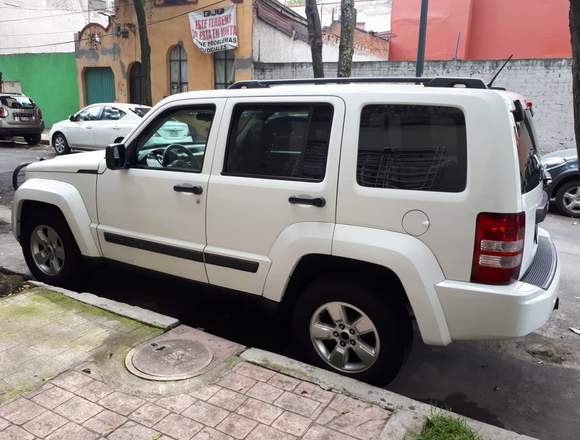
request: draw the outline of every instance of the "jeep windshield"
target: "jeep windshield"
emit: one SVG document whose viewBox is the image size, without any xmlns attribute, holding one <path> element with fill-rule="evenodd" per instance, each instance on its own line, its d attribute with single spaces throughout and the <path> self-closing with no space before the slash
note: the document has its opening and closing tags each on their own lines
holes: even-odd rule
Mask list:
<svg viewBox="0 0 580 440">
<path fill-rule="evenodd" d="M 36 107 L 35 103 L 29 98 L 25 96 L 15 95 L 10 95 L 8 96 L 0 96 L 0 102 L 5 106 L 12 109 L 32 109 Z"/>
</svg>

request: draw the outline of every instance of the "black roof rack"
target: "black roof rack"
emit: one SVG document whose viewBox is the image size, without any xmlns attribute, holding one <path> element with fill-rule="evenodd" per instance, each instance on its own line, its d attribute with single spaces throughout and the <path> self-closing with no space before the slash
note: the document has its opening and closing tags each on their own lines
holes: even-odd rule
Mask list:
<svg viewBox="0 0 580 440">
<path fill-rule="evenodd" d="M 311 78 L 289 79 L 263 80 L 254 80 L 240 81 L 233 84 L 228 87 L 230 89 L 255 88 L 267 88 L 271 86 L 282 85 L 311 84 L 337 84 L 360 83 L 406 83 L 421 84 L 426 87 L 452 87 L 461 86 L 466 88 L 479 89 L 486 89 L 487 87 L 483 80 L 471 78 L 431 77 L 344 77 L 340 78 Z"/>
</svg>

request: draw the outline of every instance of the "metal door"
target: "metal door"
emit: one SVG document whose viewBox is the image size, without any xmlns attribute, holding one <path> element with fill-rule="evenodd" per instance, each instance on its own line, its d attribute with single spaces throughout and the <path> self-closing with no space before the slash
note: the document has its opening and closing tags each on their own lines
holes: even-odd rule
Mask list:
<svg viewBox="0 0 580 440">
<path fill-rule="evenodd" d="M 115 102 L 115 90 L 114 75 L 110 67 L 98 67 L 96 68 L 87 68 L 85 72 L 85 85 L 87 106 L 94 103 Z"/>
</svg>

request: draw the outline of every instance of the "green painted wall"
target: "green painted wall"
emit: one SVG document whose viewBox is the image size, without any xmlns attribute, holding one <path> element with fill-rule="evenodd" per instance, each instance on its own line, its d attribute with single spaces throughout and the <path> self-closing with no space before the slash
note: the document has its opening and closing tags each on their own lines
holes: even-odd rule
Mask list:
<svg viewBox="0 0 580 440">
<path fill-rule="evenodd" d="M 3 75 L 3 80 L 20 80 L 23 93 L 32 98 L 39 106 L 43 113 L 45 122 L 48 128 L 54 123 L 67 118 L 71 114 L 78 110 L 79 98 L 76 69 L 75 53 L 46 53 L 44 54 L 28 54 L 0 55 L 0 71 Z"/>
</svg>

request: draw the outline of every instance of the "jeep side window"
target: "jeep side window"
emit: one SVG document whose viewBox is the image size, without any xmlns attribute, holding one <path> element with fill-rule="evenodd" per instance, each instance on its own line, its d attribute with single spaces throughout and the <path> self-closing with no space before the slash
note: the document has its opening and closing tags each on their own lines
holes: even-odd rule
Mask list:
<svg viewBox="0 0 580 440">
<path fill-rule="evenodd" d="M 329 104 L 239 104 L 235 106 L 231 122 L 223 174 L 248 177 L 295 180 L 314 181 L 318 182 L 324 179 L 333 112 L 333 107 Z"/>
<path fill-rule="evenodd" d="M 201 106 L 173 109 L 162 114 L 147 127 L 137 140 L 135 167 L 166 170 L 196 172 L 201 173 L 208 139 L 215 111 L 215 106 Z"/>
<path fill-rule="evenodd" d="M 516 129 L 516 135 L 521 181 L 522 193 L 526 193 L 537 187 L 540 183 L 542 179 L 541 163 L 538 156 L 535 133 L 533 127 L 531 113 L 528 108 L 524 113 L 524 117 L 523 121 L 519 122 L 514 121 Z"/>
<path fill-rule="evenodd" d="M 420 105 L 366 105 L 361 112 L 357 168 L 357 181 L 360 186 L 409 190 L 452 192 L 460 192 L 465 189 L 467 168 L 466 153 L 466 132 L 464 115 L 461 110 L 451 107 Z"/>
</svg>

